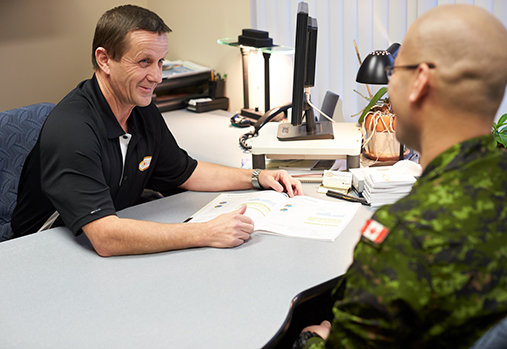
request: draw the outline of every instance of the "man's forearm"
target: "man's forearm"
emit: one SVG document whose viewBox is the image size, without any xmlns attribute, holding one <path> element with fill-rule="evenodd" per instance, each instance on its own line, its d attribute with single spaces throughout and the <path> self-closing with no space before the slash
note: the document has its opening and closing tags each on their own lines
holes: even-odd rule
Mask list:
<svg viewBox="0 0 507 349">
<path fill-rule="evenodd" d="M 203 162 L 199 162 L 196 168 L 189 179 L 180 187 L 184 189 L 195 191 L 217 191 L 240 190 L 249 189 L 253 188 L 251 178 L 252 170 L 248 170 L 228 167 L 211 163 Z"/>
<path fill-rule="evenodd" d="M 189 179 L 180 187 L 184 189 L 196 191 L 217 191 L 240 190 L 250 189 L 254 188 L 252 181 L 253 170 L 239 169 L 203 162 L 199 162 L 196 168 Z M 291 198 L 295 195 L 303 195 L 303 190 L 300 182 L 292 177 L 285 170 L 269 171 L 262 170 L 258 175 L 258 184 L 265 189 L 272 189 L 278 192 L 286 192 Z"/>
<path fill-rule="evenodd" d="M 239 209 L 229 213 L 223 214 L 207 222 L 201 223 L 191 223 L 167 224 L 119 218 L 113 215 L 101 218 L 84 226 L 83 230 L 91 242 L 97 253 L 102 256 L 154 253 L 171 250 L 205 246 L 221 248 L 235 247 L 247 241 L 254 229 L 253 220 L 249 217 L 244 215 L 247 206 L 243 206 Z"/>
<path fill-rule="evenodd" d="M 202 224 L 166 224 L 128 219 L 122 219 L 115 216 L 108 216 L 88 224 L 82 228 L 98 254 L 105 257 L 117 255 L 153 253 L 170 250 L 189 248 L 202 246 Z"/>
</svg>

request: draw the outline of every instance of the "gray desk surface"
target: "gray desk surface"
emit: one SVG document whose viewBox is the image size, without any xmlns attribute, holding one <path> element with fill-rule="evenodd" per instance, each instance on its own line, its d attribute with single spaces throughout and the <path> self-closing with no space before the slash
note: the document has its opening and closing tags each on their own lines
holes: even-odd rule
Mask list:
<svg viewBox="0 0 507 349">
<path fill-rule="evenodd" d="M 287 316 L 292 298 L 305 290 L 344 273 L 351 261 L 353 248 L 359 237 L 359 229 L 371 212 L 363 208 L 335 242 L 328 242 L 255 234 L 242 246 L 230 249 L 199 248 L 139 256 L 103 258 L 96 255 L 85 235 L 75 239 L 67 228 L 57 228 L 0 244 L 0 347 L 13 348 L 173 348 L 259 348 L 266 344 L 279 330 Z M 169 223 L 181 222 L 215 197 L 217 193 L 187 192 L 120 211 L 118 216 Z M 316 197 L 316 184 L 305 184 L 305 193 Z M 177 139 L 182 137 L 178 130 L 173 130 Z"/>
</svg>

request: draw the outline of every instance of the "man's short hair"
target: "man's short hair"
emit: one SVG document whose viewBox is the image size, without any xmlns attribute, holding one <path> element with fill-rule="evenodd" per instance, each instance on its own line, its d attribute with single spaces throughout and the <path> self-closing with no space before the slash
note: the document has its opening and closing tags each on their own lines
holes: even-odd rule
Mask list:
<svg viewBox="0 0 507 349">
<path fill-rule="evenodd" d="M 151 11 L 141 7 L 133 5 L 122 5 L 109 10 L 102 15 L 96 26 L 93 42 L 92 59 L 93 66 L 96 71 L 99 68 L 95 57 L 95 52 L 98 47 L 103 47 L 114 61 L 119 61 L 124 53 L 127 49 L 127 44 L 126 37 L 129 32 L 139 30 L 143 30 L 160 34 L 171 32 L 171 30 L 158 15 Z"/>
</svg>

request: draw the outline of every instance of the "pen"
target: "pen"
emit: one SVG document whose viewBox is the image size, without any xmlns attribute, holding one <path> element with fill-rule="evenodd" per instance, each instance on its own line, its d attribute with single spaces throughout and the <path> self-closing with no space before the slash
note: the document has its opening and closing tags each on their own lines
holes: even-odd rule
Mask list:
<svg viewBox="0 0 507 349">
<path fill-rule="evenodd" d="M 352 202 L 358 202 L 364 205 L 369 206 L 370 206 L 370 203 L 369 203 L 364 199 L 359 198 L 341 193 L 336 191 L 330 190 L 328 190 L 326 194 L 328 196 L 341 199 Z"/>
</svg>

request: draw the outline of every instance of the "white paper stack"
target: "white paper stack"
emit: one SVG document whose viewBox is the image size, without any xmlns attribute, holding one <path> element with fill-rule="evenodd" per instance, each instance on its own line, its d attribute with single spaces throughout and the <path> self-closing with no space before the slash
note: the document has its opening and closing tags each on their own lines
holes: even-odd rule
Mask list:
<svg viewBox="0 0 507 349">
<path fill-rule="evenodd" d="M 387 172 L 383 173 L 372 173 L 366 174 L 363 193 L 364 198 L 369 202 L 371 206 L 380 206 L 394 203 L 408 194 L 411 190 L 413 185 L 416 181 L 416 179 L 412 174 L 394 173 Z"/>
</svg>

